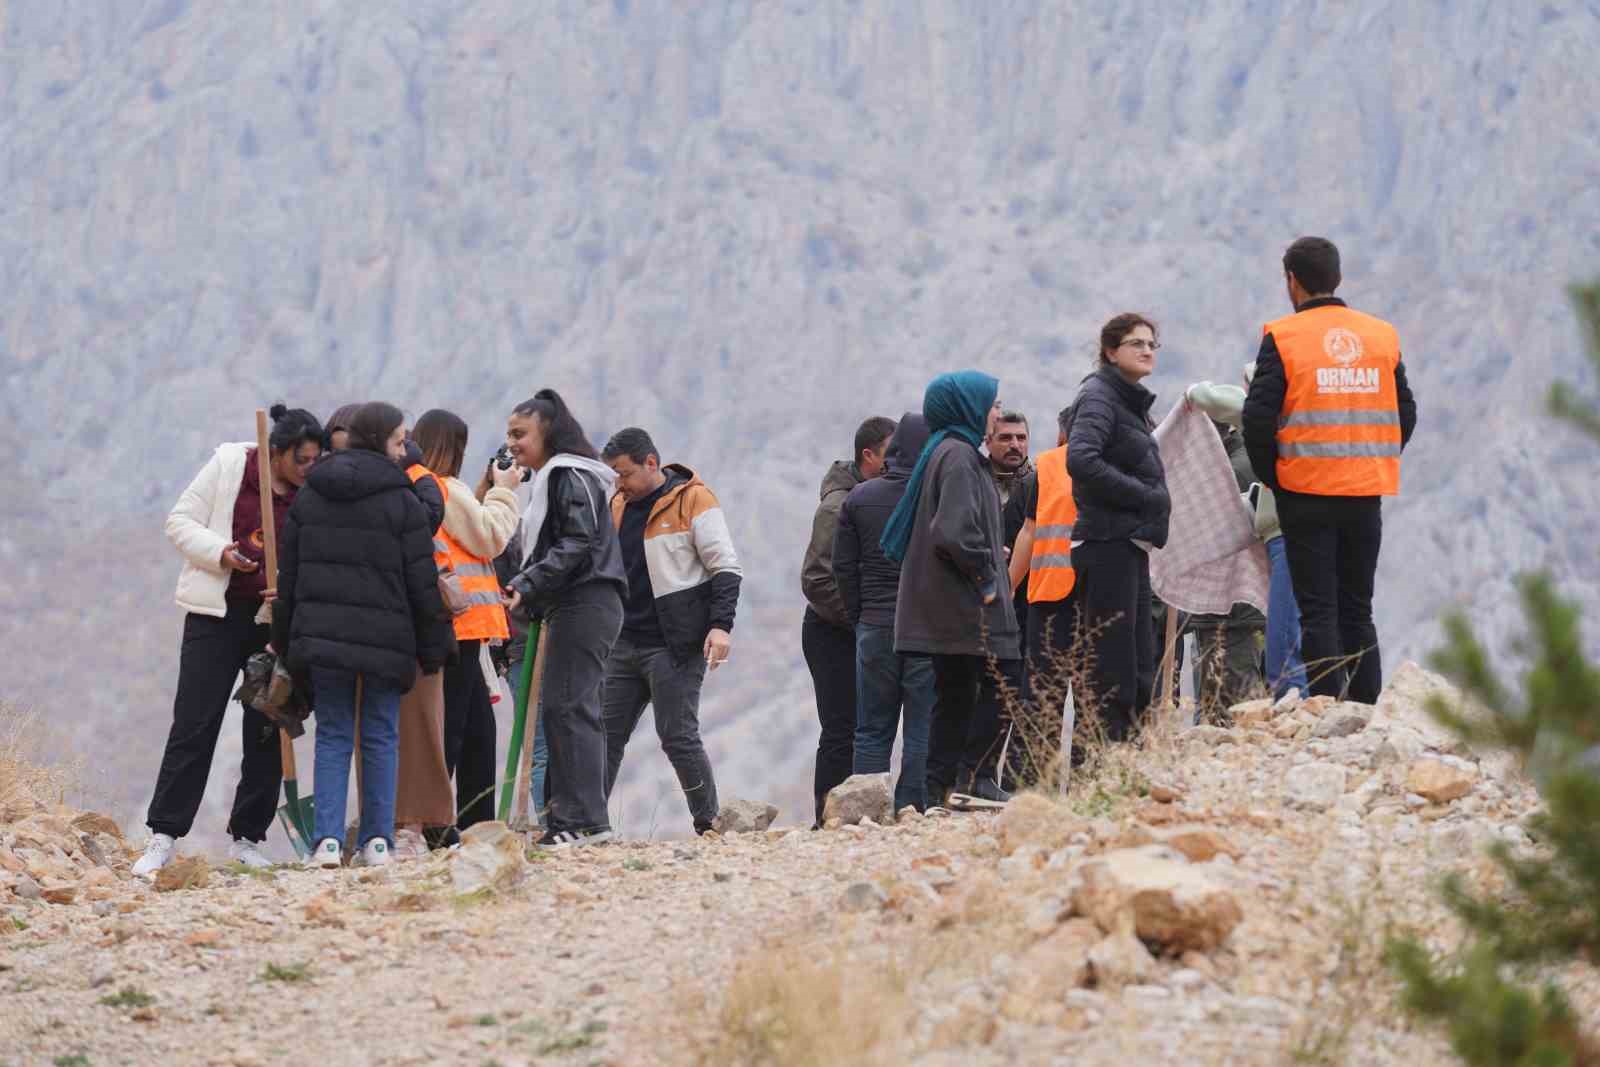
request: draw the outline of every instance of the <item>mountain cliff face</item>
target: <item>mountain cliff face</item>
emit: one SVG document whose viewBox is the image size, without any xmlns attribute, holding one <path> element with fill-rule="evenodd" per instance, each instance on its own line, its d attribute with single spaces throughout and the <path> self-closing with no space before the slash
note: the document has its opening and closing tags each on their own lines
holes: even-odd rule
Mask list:
<svg viewBox="0 0 1600 1067">
<path fill-rule="evenodd" d="M 1421 412 L 1400 498 L 1389 506 L 1378 603 L 1388 662 L 1426 648 L 1441 610 L 1468 608 L 1503 642 L 1517 570 L 1547 566 L 1590 604 L 1600 603 L 1593 530 L 1600 513 L 1596 454 L 1538 414 L 1552 378 L 1585 379 L 1562 284 L 1600 269 L 1600 2 L 1302 5 L 1274 0 L 1156 4 L 839 0 L 756 2 L 377 3 L 0 0 L 0 449 L 8 459 L 0 622 L 8 691 L 41 707 L 95 753 L 91 786 L 132 814 L 147 800 L 169 715 L 181 620 L 169 597 L 178 562 L 160 534 L 162 515 L 217 441 L 249 437 L 252 409 L 280 399 L 324 413 L 355 398 L 455 409 L 474 426 L 470 463 L 487 460 L 510 406 L 546 385 L 562 390 L 596 439 L 630 423 L 649 427 L 670 458 L 693 465 L 720 494 L 748 569 L 733 662 L 708 683 L 703 715 L 725 794 L 768 793 L 795 816 L 805 807 L 815 722 L 798 646 L 798 568 L 820 477 L 864 416 L 914 408 L 933 373 L 978 364 L 1002 377 L 1002 399 L 1031 415 L 1040 448 L 1087 367 L 1099 322 L 1134 307 L 1162 324 L 1158 413 L 1195 379 L 1237 380 L 1266 320 L 1287 311 L 1278 258 L 1294 235 L 1324 232 L 1344 248 L 1347 299 L 1398 324 Z M 629 830 L 687 828 L 674 780 L 646 737 L 625 768 Z M 210 803 L 224 805 L 238 743 L 227 739 Z"/>
</svg>

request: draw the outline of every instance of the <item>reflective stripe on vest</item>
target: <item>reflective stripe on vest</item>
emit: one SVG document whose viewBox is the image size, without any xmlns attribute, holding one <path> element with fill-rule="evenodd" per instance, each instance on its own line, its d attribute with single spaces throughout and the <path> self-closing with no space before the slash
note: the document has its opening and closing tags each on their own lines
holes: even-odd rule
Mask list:
<svg viewBox="0 0 1600 1067">
<path fill-rule="evenodd" d="M 510 635 L 506 612 L 501 603 L 501 591 L 492 561 L 468 552 L 442 526 L 433 536 L 436 566 L 452 569 L 460 581 L 469 608 L 453 619 L 456 638 L 462 641 L 474 640 L 507 639 Z M 417 464 L 407 471 L 414 482 L 433 472 Z M 444 479 L 435 477 L 448 510 L 449 488 Z"/>
<path fill-rule="evenodd" d="M 1070 595 L 1075 584 L 1075 574 L 1071 561 L 1071 541 L 1077 510 L 1073 500 L 1071 482 L 1066 466 L 1067 447 L 1061 446 L 1039 455 L 1036 466 L 1038 496 L 1032 550 L 1029 563 L 1028 598 L 1030 603 L 1063 601 Z"/>
<path fill-rule="evenodd" d="M 1263 332 L 1272 336 L 1285 370 L 1286 390 L 1277 436 L 1279 485 L 1286 490 L 1317 495 L 1348 496 L 1394 495 L 1399 491 L 1401 437 L 1395 376 L 1401 357 L 1397 333 L 1388 322 L 1342 306 L 1328 305 L 1304 310 L 1266 325 Z"/>
</svg>

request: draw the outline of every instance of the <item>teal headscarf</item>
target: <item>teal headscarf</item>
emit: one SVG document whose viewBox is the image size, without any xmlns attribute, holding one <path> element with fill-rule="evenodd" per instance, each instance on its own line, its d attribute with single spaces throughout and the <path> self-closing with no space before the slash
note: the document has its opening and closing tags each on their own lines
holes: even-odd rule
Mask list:
<svg viewBox="0 0 1600 1067">
<path fill-rule="evenodd" d="M 988 415 L 998 395 L 998 379 L 974 369 L 940 375 L 930 383 L 925 392 L 923 412 L 930 434 L 916 462 L 903 496 L 886 525 L 879 545 L 888 559 L 899 563 L 904 558 L 913 530 L 928 459 L 941 442 L 951 435 L 965 440 L 976 449 L 981 445 L 986 431 Z"/>
</svg>

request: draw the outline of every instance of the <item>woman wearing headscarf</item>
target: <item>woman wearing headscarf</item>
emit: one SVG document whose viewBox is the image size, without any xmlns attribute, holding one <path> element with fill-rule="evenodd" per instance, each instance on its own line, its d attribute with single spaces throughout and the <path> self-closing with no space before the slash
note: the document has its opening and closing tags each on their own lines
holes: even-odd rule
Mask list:
<svg viewBox="0 0 1600 1067">
<path fill-rule="evenodd" d="M 221 444 L 183 493 L 166 520 L 166 534 L 185 559 L 175 599 L 186 610 L 173 718 L 147 819 L 152 834 L 146 850 L 132 868 L 135 876 L 152 876 L 174 858 L 175 840 L 188 834 L 204 794 L 215 749 L 235 679 L 250 656 L 266 648 L 269 628 L 257 619 L 271 577 L 263 571 L 264 545 L 257 445 L 245 442 Z M 243 759 L 228 828 L 233 840 L 228 857 L 253 868 L 271 865 L 259 848 L 275 814 L 281 779 L 280 750 L 275 726 L 259 712 L 247 706 L 242 708 Z M 282 527 L 297 492 L 321 452 L 322 428 L 309 412 L 278 405 L 270 409 L 273 422 L 268 444 L 273 490 L 272 506 L 276 527 Z"/>
<path fill-rule="evenodd" d="M 507 447 L 518 464 L 535 472 L 521 524 L 522 566 L 507 584 L 506 608 L 539 617 L 549 630 L 540 705 L 549 749 L 547 829 L 538 844 L 548 847 L 597 844 L 612 837 L 605 802 L 606 744 L 601 715 L 601 692 L 605 665 L 622 627 L 626 574 L 608 502 L 616 474 L 605 464 L 558 393 L 546 388 L 516 407 L 507 422 Z"/>
<path fill-rule="evenodd" d="M 1008 588 L 1000 498 L 980 448 L 999 387 L 996 378 L 970 370 L 941 375 L 926 387 L 923 412 L 930 435 L 913 468 L 903 497 L 886 524 L 880 545 L 887 559 L 902 562 L 895 617 L 895 651 L 932 656 L 936 691 L 927 764 L 927 800 L 942 805 L 954 784 L 988 656 L 1011 660 L 1021 657 L 1019 629 Z"/>
<path fill-rule="evenodd" d="M 1107 740 L 1128 740 L 1153 693 L 1156 659 L 1148 551 L 1166 545 L 1171 502 L 1149 412 L 1156 396 L 1140 383 L 1153 371 L 1158 343 L 1155 325 L 1141 315 L 1129 313 L 1115 316 L 1101 329 L 1096 370 L 1084 379 L 1070 417 L 1067 460 L 1077 514 L 1073 524 L 1072 558 L 1083 637 L 1092 652 L 1086 692 L 1076 698 L 1080 716 L 1085 705 L 1095 710 Z"/>
</svg>

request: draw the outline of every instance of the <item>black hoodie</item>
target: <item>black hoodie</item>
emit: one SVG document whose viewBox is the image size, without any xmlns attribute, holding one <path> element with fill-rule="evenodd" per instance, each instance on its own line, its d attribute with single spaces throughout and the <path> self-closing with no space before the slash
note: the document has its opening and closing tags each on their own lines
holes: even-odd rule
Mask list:
<svg viewBox="0 0 1600 1067">
<path fill-rule="evenodd" d="M 885 455 L 886 468 L 882 476 L 857 484 L 843 501 L 833 543 L 831 571 L 846 608 L 849 623 L 893 627 L 901 566 L 885 557 L 879 542 L 889 518 L 903 496 L 912 470 L 930 433 L 923 415 L 911 411 L 902 416 Z"/>
<path fill-rule="evenodd" d="M 339 451 L 314 467 L 296 498 L 280 537 L 278 597 L 273 609 L 273 644 L 287 653 L 292 670 L 303 675 L 312 667 L 340 669 L 365 675 L 409 691 L 419 663 L 426 672 L 441 669 L 451 652 L 452 626 L 440 597 L 428 513 L 414 493 L 409 477 L 388 457 L 358 448 Z"/>
</svg>

